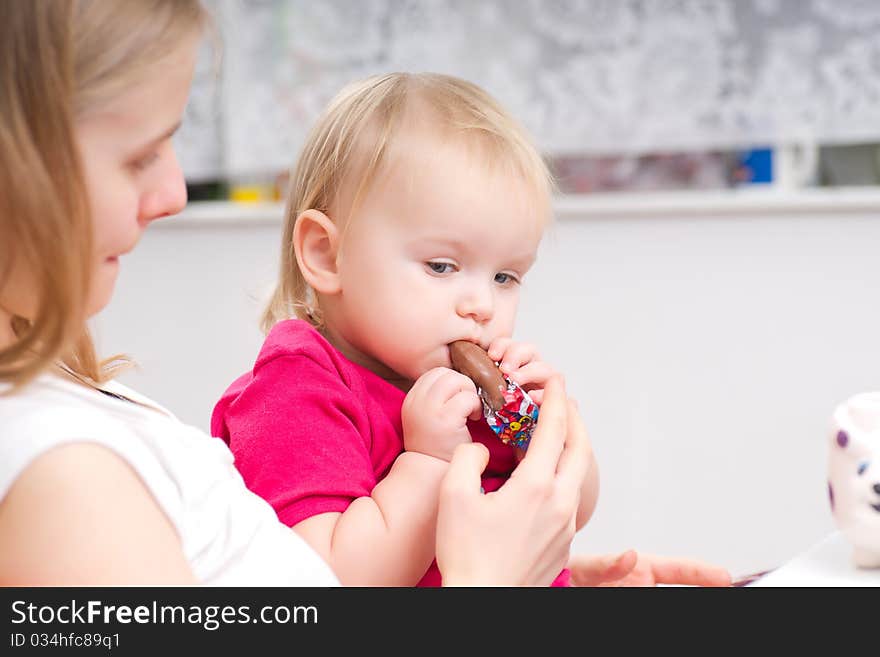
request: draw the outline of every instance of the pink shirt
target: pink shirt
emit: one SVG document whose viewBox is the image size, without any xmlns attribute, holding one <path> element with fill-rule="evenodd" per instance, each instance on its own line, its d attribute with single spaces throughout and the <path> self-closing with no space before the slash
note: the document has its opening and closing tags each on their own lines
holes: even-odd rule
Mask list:
<svg viewBox="0 0 880 657">
<path fill-rule="evenodd" d="M 309 324 L 301 320 L 286 320 L 275 325 L 264 342 L 252 371 L 234 380 L 215 406 L 211 421 L 211 433 L 227 442 L 235 457 L 235 463 L 249 488 L 272 504 L 280 520 L 290 527 L 316 514 L 345 511 L 354 498 L 368 496 L 403 450 L 401 407 L 406 394 L 367 369 L 348 360 Z M 491 456 L 481 482 L 487 493 L 498 489 L 516 466 L 514 450 L 501 442 L 484 421 L 468 423 L 472 438 L 486 445 Z M 440 586 L 441 578 L 435 561 L 420 582 L 419 586 Z M 567 569 L 555 581 L 553 586 L 568 586 Z"/>
</svg>

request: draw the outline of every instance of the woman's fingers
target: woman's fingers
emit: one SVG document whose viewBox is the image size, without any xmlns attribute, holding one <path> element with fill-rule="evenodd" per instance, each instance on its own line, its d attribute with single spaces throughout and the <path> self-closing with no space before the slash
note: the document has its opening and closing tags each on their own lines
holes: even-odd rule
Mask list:
<svg viewBox="0 0 880 657">
<path fill-rule="evenodd" d="M 479 495 L 481 490 L 481 475 L 488 463 L 489 457 L 488 449 L 480 443 L 465 443 L 457 446 L 454 452 L 448 469 L 442 483 L 441 496 L 445 498 L 463 499 Z"/>
<path fill-rule="evenodd" d="M 731 585 L 731 577 L 727 570 L 723 568 L 692 559 L 670 558 L 648 556 L 653 573 L 654 581 L 659 584 L 670 584 L 700 586 L 726 587 Z"/>
<path fill-rule="evenodd" d="M 636 565 L 638 557 L 633 549 L 620 554 L 590 555 L 576 555 L 570 558 L 568 565 L 571 572 L 572 583 L 576 586 L 585 587 L 597 586 L 604 583 L 619 581 L 628 575 Z"/>
<path fill-rule="evenodd" d="M 590 454 L 593 448 L 577 407 L 572 400 L 566 400 L 567 410 L 566 419 L 568 423 L 566 429 L 565 448 L 559 458 L 559 464 L 557 468 L 557 480 L 562 490 L 574 490 L 579 492 L 590 463 Z"/>
<path fill-rule="evenodd" d="M 664 584 L 686 586 L 729 586 L 731 581 L 730 575 L 725 569 L 696 560 L 673 557 L 659 557 L 647 554 L 640 554 L 633 550 L 629 550 L 619 555 L 577 555 L 571 558 L 569 562 L 573 584 L 577 586 L 654 586 Z"/>
<path fill-rule="evenodd" d="M 567 440 L 566 435 L 568 431 L 568 406 L 561 377 L 555 376 L 548 381 L 544 391 L 544 397 L 539 420 L 531 437 L 527 454 L 513 473 L 513 477 L 531 474 L 539 479 L 556 471 Z"/>
</svg>

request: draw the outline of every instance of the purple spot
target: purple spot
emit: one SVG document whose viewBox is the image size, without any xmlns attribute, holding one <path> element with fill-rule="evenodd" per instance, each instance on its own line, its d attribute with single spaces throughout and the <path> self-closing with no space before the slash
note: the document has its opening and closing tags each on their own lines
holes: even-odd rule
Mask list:
<svg viewBox="0 0 880 657">
<path fill-rule="evenodd" d="M 843 448 L 845 448 L 849 442 L 849 438 L 846 432 L 841 429 L 837 434 L 836 440 L 838 445 Z"/>
<path fill-rule="evenodd" d="M 832 512 L 834 509 L 834 495 L 832 486 L 830 480 L 828 483 L 828 488 L 829 500 Z"/>
</svg>

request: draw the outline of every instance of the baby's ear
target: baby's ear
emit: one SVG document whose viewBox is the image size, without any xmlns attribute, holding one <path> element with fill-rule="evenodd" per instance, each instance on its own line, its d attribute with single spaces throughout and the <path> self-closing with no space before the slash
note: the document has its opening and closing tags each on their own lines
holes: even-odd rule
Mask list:
<svg viewBox="0 0 880 657">
<path fill-rule="evenodd" d="M 337 262 L 339 243 L 339 231 L 330 218 L 318 210 L 311 209 L 303 212 L 296 219 L 293 234 L 293 244 L 297 261 L 304 278 L 316 293 L 331 295 L 338 293 L 340 289 Z"/>
</svg>

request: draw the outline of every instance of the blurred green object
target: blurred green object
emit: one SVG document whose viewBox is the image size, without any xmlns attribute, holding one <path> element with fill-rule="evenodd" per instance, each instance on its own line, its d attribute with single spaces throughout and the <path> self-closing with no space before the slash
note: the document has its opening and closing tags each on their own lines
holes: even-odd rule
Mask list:
<svg viewBox="0 0 880 657">
<path fill-rule="evenodd" d="M 187 182 L 187 192 L 189 201 L 218 201 L 227 200 L 228 196 L 228 185 L 225 181 L 217 180 L 194 183 L 196 182 Z"/>
<path fill-rule="evenodd" d="M 880 146 L 876 143 L 862 143 L 858 144 L 826 146 L 820 147 L 819 160 L 819 178 L 821 186 L 863 186 L 876 185 L 880 180 L 880 164 L 877 159 L 880 155 Z"/>
</svg>

